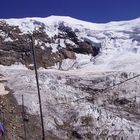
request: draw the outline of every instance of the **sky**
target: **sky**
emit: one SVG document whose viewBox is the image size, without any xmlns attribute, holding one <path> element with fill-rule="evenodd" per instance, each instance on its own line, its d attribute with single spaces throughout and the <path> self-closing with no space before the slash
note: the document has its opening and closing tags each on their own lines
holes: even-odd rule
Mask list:
<svg viewBox="0 0 140 140">
<path fill-rule="evenodd" d="M 0 3 L 0 18 L 4 19 L 5 18 L 13 18 L 34 17 L 47 17 L 53 15 L 64 16 L 68 16 L 79 19 L 91 22 L 102 23 L 104 23 L 112 21 L 129 20 L 134 19 L 138 17 L 140 17 L 140 0 L 1 0 Z"/>
</svg>

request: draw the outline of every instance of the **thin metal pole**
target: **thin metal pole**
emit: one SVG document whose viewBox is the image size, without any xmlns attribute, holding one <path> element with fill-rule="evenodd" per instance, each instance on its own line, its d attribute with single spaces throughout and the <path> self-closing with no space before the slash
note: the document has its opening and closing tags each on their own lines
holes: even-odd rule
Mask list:
<svg viewBox="0 0 140 140">
<path fill-rule="evenodd" d="M 24 128 L 24 139 L 27 140 L 26 129 L 25 119 L 25 115 L 24 102 L 24 98 L 22 94 L 22 115 Z"/>
<path fill-rule="evenodd" d="M 36 56 L 36 52 L 34 46 L 34 39 L 32 35 L 31 38 L 32 46 L 32 50 L 34 65 L 35 73 L 36 77 L 36 81 L 38 94 L 39 103 L 40 111 L 41 122 L 42 130 L 42 140 L 45 140 L 45 133 L 44 126 L 43 117 L 42 106 L 40 92 L 39 84 L 38 75 L 37 69 Z"/>
</svg>

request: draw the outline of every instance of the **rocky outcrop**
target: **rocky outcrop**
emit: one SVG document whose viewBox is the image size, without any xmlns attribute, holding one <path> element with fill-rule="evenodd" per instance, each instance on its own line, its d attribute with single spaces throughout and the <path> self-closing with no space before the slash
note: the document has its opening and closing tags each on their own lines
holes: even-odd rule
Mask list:
<svg viewBox="0 0 140 140">
<path fill-rule="evenodd" d="M 32 49 L 31 48 L 32 43 L 31 36 L 35 37 L 34 38 L 34 44 L 36 51 L 37 60 L 37 64 L 38 68 L 40 67 L 47 68 L 54 65 L 59 62 L 62 62 L 63 59 L 68 59 L 66 58 L 72 59 L 76 59 L 76 57 L 75 53 L 87 54 L 91 54 L 94 56 L 98 54 L 99 50 L 89 42 L 79 40 L 75 33 L 70 27 L 65 27 L 63 24 L 57 28 L 60 32 L 59 34 L 54 36 L 55 37 L 49 37 L 45 31 L 44 32 L 43 24 L 38 30 L 34 31 L 32 35 L 26 33 L 22 33 L 19 28 L 18 26 L 12 26 L 8 25 L 5 21 L 1 21 L 0 24 L 0 64 L 9 66 L 15 63 L 21 63 L 27 67 L 30 68 L 33 63 Z M 54 47 L 56 47 L 56 51 L 53 51 Z M 63 45 L 61 42 L 63 39 Z M 66 41 L 69 40 L 69 42 Z"/>
</svg>

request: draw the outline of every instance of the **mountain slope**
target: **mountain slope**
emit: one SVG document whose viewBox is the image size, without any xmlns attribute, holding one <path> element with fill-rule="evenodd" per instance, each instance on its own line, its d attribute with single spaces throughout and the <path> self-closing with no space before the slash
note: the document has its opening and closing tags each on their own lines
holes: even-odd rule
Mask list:
<svg viewBox="0 0 140 140">
<path fill-rule="evenodd" d="M 15 19 L 1 20 L 3 23 L 1 29 L 1 37 L 4 45 L 7 45 L 11 47 L 17 45 L 23 47 L 23 51 L 27 53 L 28 57 L 29 61 L 31 61 L 30 54 L 28 34 L 36 30 L 35 37 L 35 45 L 41 47 L 40 53 L 45 53 L 45 48 L 49 56 L 41 59 L 41 61 L 48 59 L 52 61 L 47 63 L 42 62 L 49 66 L 45 67 L 51 66 L 59 62 L 63 59 L 70 58 L 75 59 L 76 57 L 72 52 L 81 53 L 79 52 L 91 54 L 94 56 L 97 55 L 97 57 L 89 57 L 89 62 L 94 59 L 94 65 L 100 66 L 106 69 L 115 69 L 120 70 L 127 66 L 126 69 L 130 69 L 128 63 L 132 63 L 135 71 L 137 65 L 139 68 L 139 50 L 140 42 L 139 38 L 140 34 L 140 28 L 139 26 L 140 22 L 140 18 L 131 21 L 113 22 L 108 23 L 104 24 L 100 24 L 90 23 L 78 20 L 68 17 L 62 17 L 53 16 L 46 18 L 35 18 Z M 18 60 L 19 57 L 27 57 L 27 56 L 22 53 L 21 56 L 16 56 Z M 7 27 L 3 28 L 5 23 L 5 26 L 10 26 L 9 28 Z M 67 48 L 68 52 L 65 51 L 64 48 Z M 59 56 L 60 50 L 63 50 Z M 26 61 L 24 64 L 28 65 Z M 98 51 L 100 48 L 100 54 Z M 52 51 L 53 55 L 50 54 Z M 19 47 L 15 50 L 17 51 Z M 32 62 L 28 62 L 29 64 Z"/>
<path fill-rule="evenodd" d="M 140 17 L 134 20 L 128 21 L 112 22 L 103 24 L 91 23 L 74 19 L 70 17 L 62 17 L 52 16 L 45 18 L 4 19 L 0 21 L 0 74 L 7 79 L 2 85 L 7 87 L 14 92 L 7 94 L 13 94 L 20 106 L 21 104 L 21 95 L 24 95 L 26 109 L 28 113 L 39 118 L 39 110 L 34 71 L 33 70 L 33 63 L 31 45 L 31 36 L 33 36 L 36 50 L 37 62 L 43 109 L 45 128 L 48 139 L 76 140 L 81 139 L 85 140 L 110 139 L 138 140 L 140 136 L 140 114 L 139 77 L 138 77 L 128 81 L 126 80 L 140 73 L 140 38 Z M 7 93 L 2 89 L 0 93 L 3 92 Z M 38 128 L 38 123 L 36 127 Z"/>
</svg>

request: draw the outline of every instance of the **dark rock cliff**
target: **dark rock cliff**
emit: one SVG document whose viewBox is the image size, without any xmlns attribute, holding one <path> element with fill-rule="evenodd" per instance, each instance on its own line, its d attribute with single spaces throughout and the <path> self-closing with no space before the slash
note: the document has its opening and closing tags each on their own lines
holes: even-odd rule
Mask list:
<svg viewBox="0 0 140 140">
<path fill-rule="evenodd" d="M 1 21 L 0 24 L 0 64 L 9 66 L 15 63 L 21 63 L 30 68 L 31 64 L 33 64 L 32 54 L 31 43 L 32 42 L 31 37 L 32 36 L 34 37 L 34 41 L 36 52 L 37 60 L 37 64 L 38 68 L 40 67 L 47 68 L 54 65 L 59 62 L 62 62 L 63 59 L 68 59 L 66 58 L 72 59 L 76 59 L 76 57 L 75 53 L 87 54 L 91 54 L 95 57 L 98 53 L 100 49 L 95 46 L 93 46 L 90 42 L 86 41 L 83 41 L 79 40 L 75 33 L 70 27 L 65 27 L 62 23 L 58 28 L 60 32 L 56 35 L 53 37 L 49 37 L 45 31 L 44 30 L 43 25 L 37 30 L 32 33 L 34 34 L 25 34 L 21 32 L 18 26 L 11 26 L 6 23 L 7 22 Z M 57 45 L 57 51 L 53 52 L 53 44 Z M 63 38 L 65 47 L 62 46 L 60 42 L 61 38 L 62 40 Z M 71 40 L 69 41 L 74 42 L 72 44 L 65 41 L 67 40 Z M 50 47 L 46 46 L 46 44 L 50 44 Z M 57 42 L 55 41 L 58 40 Z"/>
</svg>

